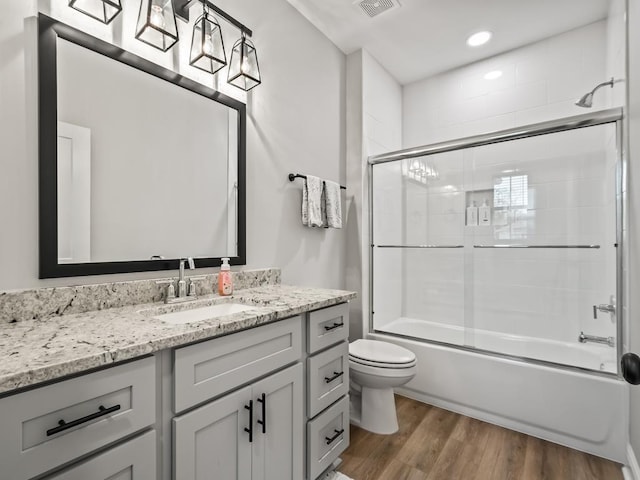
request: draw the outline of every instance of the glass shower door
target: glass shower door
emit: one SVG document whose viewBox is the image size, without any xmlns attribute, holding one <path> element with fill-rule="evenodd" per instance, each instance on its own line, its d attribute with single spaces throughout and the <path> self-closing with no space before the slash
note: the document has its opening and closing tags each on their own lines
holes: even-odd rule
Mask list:
<svg viewBox="0 0 640 480">
<path fill-rule="evenodd" d="M 612 373 L 617 373 L 617 324 L 618 268 L 620 165 L 615 122 L 576 129 L 372 165 L 372 330 L 516 357 Z"/>
</svg>

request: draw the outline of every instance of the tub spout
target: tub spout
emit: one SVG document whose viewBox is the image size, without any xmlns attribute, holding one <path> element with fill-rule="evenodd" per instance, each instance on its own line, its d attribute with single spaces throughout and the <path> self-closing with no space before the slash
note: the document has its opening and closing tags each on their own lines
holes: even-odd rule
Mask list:
<svg viewBox="0 0 640 480">
<path fill-rule="evenodd" d="M 615 340 L 612 336 L 606 337 L 595 336 L 583 334 L 582 330 L 578 338 L 580 343 L 588 343 L 586 342 L 605 344 L 611 347 L 615 347 Z"/>
</svg>

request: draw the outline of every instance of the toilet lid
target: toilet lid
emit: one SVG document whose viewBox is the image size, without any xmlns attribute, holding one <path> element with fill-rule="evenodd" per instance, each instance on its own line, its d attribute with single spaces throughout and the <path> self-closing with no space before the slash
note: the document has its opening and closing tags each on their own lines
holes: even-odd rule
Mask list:
<svg viewBox="0 0 640 480">
<path fill-rule="evenodd" d="M 353 342 L 349 346 L 349 356 L 357 360 L 362 360 L 367 362 L 383 364 L 403 365 L 415 362 L 415 354 L 407 349 L 390 343 L 376 340 L 359 339 Z"/>
</svg>

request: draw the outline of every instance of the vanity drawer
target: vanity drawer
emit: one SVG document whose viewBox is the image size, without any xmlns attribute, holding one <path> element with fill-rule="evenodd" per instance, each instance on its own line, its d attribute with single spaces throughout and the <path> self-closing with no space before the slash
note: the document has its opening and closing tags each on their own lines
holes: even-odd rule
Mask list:
<svg viewBox="0 0 640 480">
<path fill-rule="evenodd" d="M 155 431 L 150 431 L 141 436 L 110 449 L 86 461 L 80 463 L 55 475 L 46 478 L 46 480 L 157 480 L 156 465 L 156 436 Z"/>
<path fill-rule="evenodd" d="M 309 480 L 314 480 L 330 466 L 349 445 L 349 397 L 345 396 L 317 417 L 307 423 L 307 440 L 308 476 Z"/>
<path fill-rule="evenodd" d="M 349 319 L 349 310 L 348 303 L 344 303 L 338 305 L 310 312 L 309 314 L 308 333 L 308 352 L 313 353 L 339 342 L 348 339 Z"/>
<path fill-rule="evenodd" d="M 255 379 L 299 360 L 302 354 L 302 325 L 300 315 L 288 319 L 174 350 L 174 409 L 176 413 L 220 395 Z"/>
<path fill-rule="evenodd" d="M 66 463 L 155 423 L 155 404 L 156 390 L 155 357 L 143 359 L 0 399 L 0 463 L 3 472 L 11 472 L 11 480 L 26 480 Z"/>
<path fill-rule="evenodd" d="M 348 352 L 348 342 L 345 341 L 308 359 L 307 364 L 307 408 L 309 418 L 313 417 L 347 393 L 349 389 Z"/>
</svg>

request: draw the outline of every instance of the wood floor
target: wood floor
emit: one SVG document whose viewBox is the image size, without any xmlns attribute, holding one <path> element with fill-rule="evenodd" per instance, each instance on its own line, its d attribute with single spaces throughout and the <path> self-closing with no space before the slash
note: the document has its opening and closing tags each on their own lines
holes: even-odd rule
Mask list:
<svg viewBox="0 0 640 480">
<path fill-rule="evenodd" d="M 342 454 L 343 463 L 338 470 L 356 480 L 622 480 L 621 466 L 613 462 L 467 417 L 402 397 L 397 395 L 396 400 L 400 430 L 394 435 L 377 435 L 352 426 L 350 447 Z"/>
</svg>

